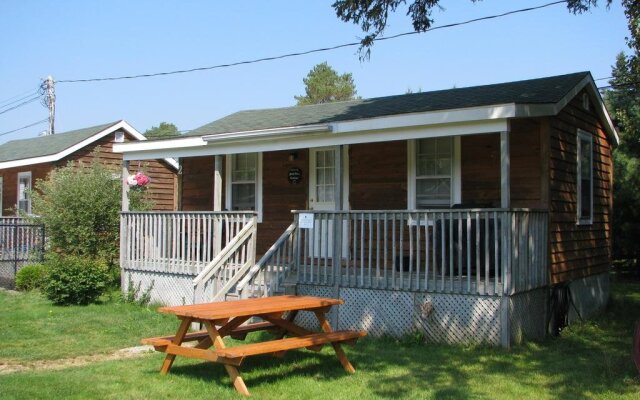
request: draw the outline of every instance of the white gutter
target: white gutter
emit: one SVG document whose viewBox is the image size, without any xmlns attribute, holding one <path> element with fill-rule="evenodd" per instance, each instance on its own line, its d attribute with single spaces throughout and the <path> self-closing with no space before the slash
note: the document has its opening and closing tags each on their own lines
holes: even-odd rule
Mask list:
<svg viewBox="0 0 640 400">
<path fill-rule="evenodd" d="M 282 136 L 293 134 L 319 132 L 330 132 L 333 130 L 331 125 L 309 125 L 286 127 L 273 128 L 247 131 L 242 131 L 229 133 L 215 134 L 202 136 L 202 140 L 209 143 L 214 142 L 237 140 L 241 140 L 255 138 Z"/>
</svg>

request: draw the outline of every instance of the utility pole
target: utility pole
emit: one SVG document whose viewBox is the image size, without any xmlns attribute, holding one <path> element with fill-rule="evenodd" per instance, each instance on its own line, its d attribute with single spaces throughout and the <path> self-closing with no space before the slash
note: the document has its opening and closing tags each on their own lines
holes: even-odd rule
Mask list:
<svg viewBox="0 0 640 400">
<path fill-rule="evenodd" d="M 54 124 L 55 120 L 55 82 L 52 76 L 50 74 L 45 81 L 41 84 L 41 92 L 45 97 L 43 100 L 43 105 L 48 108 L 49 112 L 49 125 L 47 135 L 53 135 L 55 132 Z"/>
</svg>

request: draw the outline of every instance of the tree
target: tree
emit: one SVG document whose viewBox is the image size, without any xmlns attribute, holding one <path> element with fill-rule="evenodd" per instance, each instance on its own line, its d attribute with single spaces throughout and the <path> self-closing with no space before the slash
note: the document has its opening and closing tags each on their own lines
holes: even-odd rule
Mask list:
<svg viewBox="0 0 640 400">
<path fill-rule="evenodd" d="M 165 138 L 179 136 L 180 134 L 175 124 L 165 122 L 161 122 L 158 127 L 153 126 L 151 128 L 144 132 L 144 136 L 149 139 Z"/>
<path fill-rule="evenodd" d="M 353 80 L 351 72 L 340 75 L 330 66 L 325 62 L 315 65 L 304 80 L 306 94 L 303 96 L 293 96 L 297 101 L 297 105 L 304 105 L 326 103 L 330 102 L 351 100 L 355 98 L 357 92 Z"/>
<path fill-rule="evenodd" d="M 637 259 L 640 255 L 640 249 L 637 245 L 637 239 L 640 235 L 640 99 L 638 95 L 638 84 L 640 77 L 637 69 L 633 68 L 633 63 L 637 58 L 637 50 L 635 56 L 627 56 L 622 53 L 618 54 L 615 65 L 612 70 L 611 89 L 605 92 L 605 101 L 620 135 L 620 144 L 614 153 L 614 208 L 613 219 L 614 257 L 618 259 Z"/>
<path fill-rule="evenodd" d="M 400 6 L 406 4 L 408 0 L 336 0 L 332 5 L 338 17 L 345 22 L 351 22 L 360 26 L 367 35 L 361 40 L 360 53 L 361 59 L 369 57 L 371 47 L 376 39 L 384 32 L 389 14 L 397 11 Z M 432 8 L 442 8 L 439 4 L 441 0 L 411 0 L 406 13 L 411 18 L 413 27 L 416 32 L 423 32 L 430 29 L 434 21 L 431 17 Z M 570 12 L 575 14 L 584 12 L 597 5 L 598 0 L 567 0 L 567 6 Z M 623 3 L 632 3 L 637 0 L 623 0 Z M 613 0 L 604 0 L 608 6 Z M 470 0 L 475 3 L 480 0 Z"/>
</svg>

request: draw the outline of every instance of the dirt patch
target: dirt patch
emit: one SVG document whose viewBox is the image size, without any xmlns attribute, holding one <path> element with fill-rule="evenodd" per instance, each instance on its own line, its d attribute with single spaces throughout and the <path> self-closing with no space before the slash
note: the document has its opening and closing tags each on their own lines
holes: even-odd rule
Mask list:
<svg viewBox="0 0 640 400">
<path fill-rule="evenodd" d="M 0 359 L 0 375 L 15 373 L 20 372 L 46 370 L 57 370 L 87 365 L 93 363 L 142 357 L 153 352 L 153 347 L 149 346 L 139 346 L 130 348 L 122 349 L 110 354 L 105 354 L 81 356 L 71 358 L 55 360 L 42 360 L 30 362 L 25 362 L 21 361 Z"/>
</svg>

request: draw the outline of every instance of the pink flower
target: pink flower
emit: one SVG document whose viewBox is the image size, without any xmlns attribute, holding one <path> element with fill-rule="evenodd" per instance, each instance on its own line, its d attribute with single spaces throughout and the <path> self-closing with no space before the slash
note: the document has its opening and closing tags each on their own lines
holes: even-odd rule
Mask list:
<svg viewBox="0 0 640 400">
<path fill-rule="evenodd" d="M 135 179 L 137 183 L 137 185 L 141 186 L 145 186 L 146 185 L 150 182 L 150 178 L 142 173 L 140 172 L 139 172 L 135 175 Z"/>
</svg>

